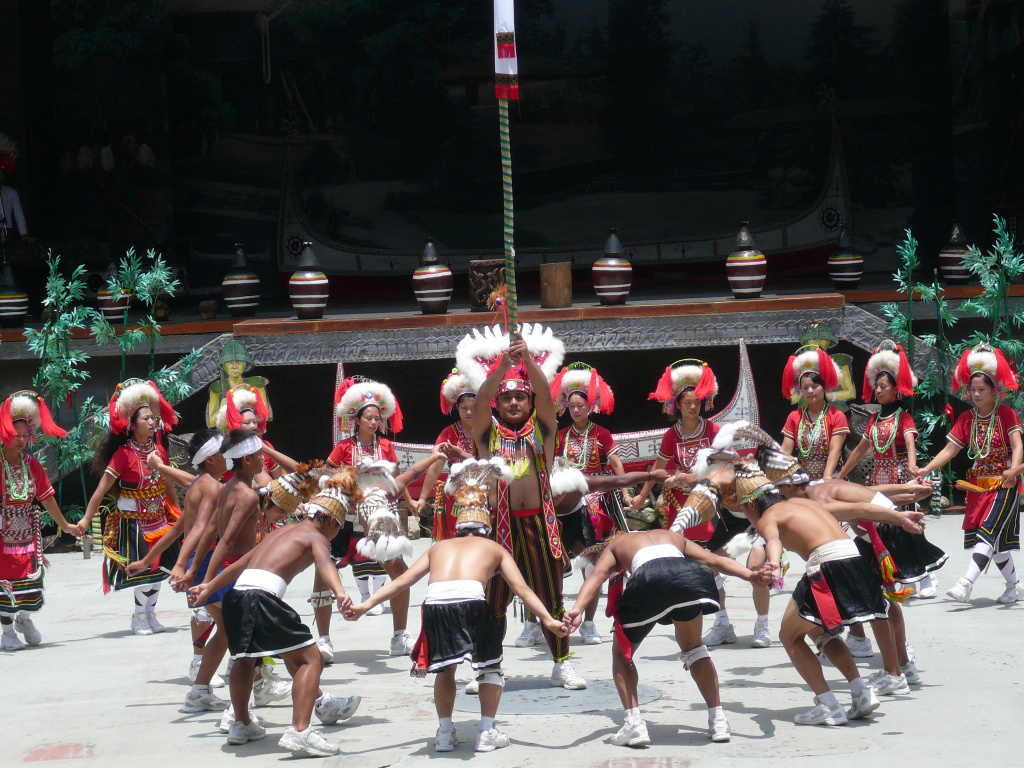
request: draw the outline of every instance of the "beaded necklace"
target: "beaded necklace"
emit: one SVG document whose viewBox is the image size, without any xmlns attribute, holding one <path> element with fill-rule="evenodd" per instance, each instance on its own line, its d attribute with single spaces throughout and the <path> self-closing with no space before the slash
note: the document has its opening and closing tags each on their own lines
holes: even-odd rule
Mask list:
<svg viewBox="0 0 1024 768">
<path fill-rule="evenodd" d="M 705 426 L 704 418 L 699 416 L 697 426 L 694 431 L 688 434 L 683 434 L 682 419 L 677 422 L 678 428 L 678 434 L 683 441 L 691 440 L 703 434 Z"/>
<path fill-rule="evenodd" d="M 363 457 L 368 457 L 375 461 L 380 459 L 379 450 L 379 440 L 375 433 L 373 437 L 372 447 L 369 453 L 364 452 L 363 446 L 358 438 L 358 434 L 352 435 L 353 445 L 353 467 L 358 464 Z"/>
<path fill-rule="evenodd" d="M 505 459 L 513 470 L 514 478 L 519 479 L 530 473 L 530 456 L 526 449 L 528 445 L 534 448 L 535 455 L 543 447 L 538 445 L 535 420 L 532 414 L 519 429 L 513 428 L 497 420 L 494 422 L 489 443 L 490 452 Z"/>
<path fill-rule="evenodd" d="M 828 407 L 826 404 L 820 412 L 808 434 L 807 425 L 809 421 L 807 418 L 807 407 L 804 408 L 799 422 L 797 438 L 797 447 L 802 457 L 806 458 L 811 452 L 816 442 L 824 422 L 824 418 Z"/>
<path fill-rule="evenodd" d="M 889 451 L 896 439 L 899 429 L 899 420 L 903 409 L 898 407 L 892 416 L 892 428 L 883 445 L 879 445 L 878 436 L 880 423 L 883 419 L 881 417 L 877 418 L 872 426 L 871 433 L 871 440 L 877 455 L 883 455 Z M 886 417 L 887 420 L 891 417 Z"/>
<path fill-rule="evenodd" d="M 4 476 L 5 484 L 7 488 L 7 495 L 13 502 L 27 502 L 29 499 L 30 488 L 29 487 L 29 474 L 25 459 L 24 454 L 20 454 L 20 463 L 21 475 L 20 480 L 16 479 L 15 474 L 12 469 L 5 456 L 0 451 L 0 458 L 3 462 Z"/>
<path fill-rule="evenodd" d="M 594 424 L 589 421 L 583 433 L 579 432 L 575 424 L 571 425 L 567 434 L 562 456 L 571 461 L 574 467 L 581 470 L 585 469 L 589 461 L 594 440 L 590 435 Z"/>
<path fill-rule="evenodd" d="M 994 434 L 995 416 L 995 407 L 992 412 L 988 417 L 982 417 L 976 408 L 974 409 L 971 436 L 970 442 L 968 448 L 968 457 L 972 460 L 983 459 L 987 458 L 990 453 Z M 988 428 L 983 443 L 980 439 L 978 426 L 986 418 L 988 421 Z"/>
<path fill-rule="evenodd" d="M 149 469 L 147 461 L 147 456 L 155 450 L 155 443 L 151 440 L 144 444 L 140 444 L 130 437 L 128 445 L 137 462 L 140 479 L 139 487 L 142 487 L 146 480 L 152 479 L 153 473 Z"/>
</svg>

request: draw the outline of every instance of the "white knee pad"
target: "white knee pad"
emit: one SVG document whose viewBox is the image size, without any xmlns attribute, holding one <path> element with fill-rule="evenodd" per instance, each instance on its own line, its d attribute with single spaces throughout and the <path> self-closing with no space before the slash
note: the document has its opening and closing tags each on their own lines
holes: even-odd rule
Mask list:
<svg viewBox="0 0 1024 768">
<path fill-rule="evenodd" d="M 715 583 L 716 587 L 720 590 L 724 589 L 724 577 L 720 574 L 715 574 Z"/>
<path fill-rule="evenodd" d="M 992 544 L 986 541 L 979 539 L 976 543 L 972 550 L 972 554 L 978 554 L 989 559 L 993 556 L 994 548 Z"/>
<path fill-rule="evenodd" d="M 312 591 L 309 601 L 314 608 L 318 608 L 332 605 L 334 601 L 334 593 L 330 590 Z"/>
<path fill-rule="evenodd" d="M 841 640 L 842 636 L 838 634 L 832 635 L 824 633 L 813 641 L 819 654 L 824 653 L 824 647 L 830 642 L 834 640 Z"/>
<path fill-rule="evenodd" d="M 198 623 L 209 623 L 213 621 L 213 619 L 204 606 L 194 609 L 193 610 L 193 618 Z"/>
<path fill-rule="evenodd" d="M 496 685 L 503 689 L 505 684 L 505 680 L 500 670 L 488 669 L 478 675 L 477 680 L 480 685 L 490 684 L 491 685 Z"/>
<path fill-rule="evenodd" d="M 679 658 L 683 662 L 685 670 L 689 671 L 695 663 L 703 659 L 710 659 L 710 654 L 706 645 L 703 644 L 688 651 L 681 652 Z"/>
</svg>

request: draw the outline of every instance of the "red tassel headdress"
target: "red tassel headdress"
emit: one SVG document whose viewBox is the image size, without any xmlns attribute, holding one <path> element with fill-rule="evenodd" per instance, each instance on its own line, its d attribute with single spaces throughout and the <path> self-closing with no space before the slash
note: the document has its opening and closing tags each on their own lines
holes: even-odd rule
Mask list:
<svg viewBox="0 0 1024 768">
<path fill-rule="evenodd" d="M 476 390 L 469 383 L 468 379 L 456 368 L 447 375 L 442 384 L 440 392 L 440 407 L 443 414 L 449 415 L 463 395 L 476 395 Z"/>
<path fill-rule="evenodd" d="M 53 420 L 50 412 L 41 396 L 31 390 L 23 390 L 14 393 L 6 398 L 0 406 L 0 441 L 8 445 L 18 436 L 13 423 L 22 419 L 27 422 L 33 434 L 37 429 L 49 436 L 63 438 L 67 432 L 59 427 Z M 30 435 L 30 441 L 34 441 L 34 435 Z"/>
<path fill-rule="evenodd" d="M 116 433 L 127 434 L 130 430 L 131 419 L 142 406 L 148 406 L 160 421 L 164 432 L 170 432 L 177 423 L 177 418 L 173 408 L 165 399 L 154 382 L 137 379 L 130 379 L 117 385 L 109 405 L 110 429 Z"/>
<path fill-rule="evenodd" d="M 839 368 L 823 348 L 816 345 L 807 345 L 797 350 L 796 354 L 790 356 L 783 371 L 782 388 L 783 394 L 786 399 L 791 399 L 799 394 L 799 378 L 809 372 L 815 372 L 821 377 L 826 391 L 837 389 L 839 385 Z"/>
<path fill-rule="evenodd" d="M 964 352 L 954 372 L 953 381 L 953 388 L 958 391 L 965 390 L 969 387 L 971 377 L 977 373 L 982 373 L 992 382 L 993 386 L 1003 394 L 1007 391 L 1018 389 L 1019 384 L 1015 372 L 1001 351 L 987 344 L 982 343 Z"/>
<path fill-rule="evenodd" d="M 225 434 L 231 430 L 242 428 L 242 413 L 247 410 L 251 410 L 256 417 L 258 429 L 261 434 L 265 432 L 270 415 L 269 409 L 258 388 L 244 382 L 229 390 L 225 396 L 217 420 L 217 426 L 220 431 Z"/>
<path fill-rule="evenodd" d="M 872 401 L 875 382 L 879 374 L 883 372 L 888 373 L 896 383 L 897 391 L 901 397 L 908 397 L 913 396 L 917 381 L 903 348 L 891 341 L 885 340 L 876 347 L 865 369 L 863 385 L 863 399 L 866 403 Z"/>
<path fill-rule="evenodd" d="M 704 401 L 707 409 L 712 409 L 714 399 L 719 390 L 717 380 L 711 368 L 706 362 L 696 359 L 683 359 L 672 364 L 665 369 L 654 392 L 648 395 L 648 399 L 656 400 L 663 403 L 663 411 L 674 416 L 676 399 L 686 390 L 692 388 L 695 396 Z"/>
<path fill-rule="evenodd" d="M 389 428 L 394 433 L 398 433 L 403 427 L 402 413 L 394 394 L 388 386 L 382 383 L 360 377 L 347 377 L 335 392 L 335 413 L 342 434 L 351 434 L 355 427 L 354 420 L 362 410 L 370 406 L 376 406 L 381 414 L 381 424 L 378 430 L 384 433 Z"/>
<path fill-rule="evenodd" d="M 560 415 L 566 411 L 571 394 L 578 393 L 585 396 L 591 413 L 608 414 L 612 412 L 615 404 L 613 392 L 595 368 L 580 362 L 574 362 L 560 370 L 551 385 L 551 394 Z"/>
</svg>

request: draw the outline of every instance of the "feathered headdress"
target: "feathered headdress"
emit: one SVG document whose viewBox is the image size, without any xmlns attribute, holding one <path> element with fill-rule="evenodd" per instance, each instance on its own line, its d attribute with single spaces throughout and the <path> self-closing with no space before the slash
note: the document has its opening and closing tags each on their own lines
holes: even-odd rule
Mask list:
<svg viewBox="0 0 1024 768">
<path fill-rule="evenodd" d="M 917 383 L 917 379 L 902 347 L 889 340 L 885 340 L 878 345 L 868 361 L 864 376 L 862 397 L 865 402 L 870 402 L 874 395 L 873 391 L 875 382 L 879 374 L 884 372 L 889 374 L 896 383 L 896 387 L 900 396 L 908 397 L 913 395 Z"/>
<path fill-rule="evenodd" d="M 243 383 L 232 388 L 225 394 L 217 416 L 217 429 L 226 435 L 230 430 L 242 428 L 242 413 L 247 410 L 252 410 L 257 419 L 260 433 L 265 432 L 269 415 L 269 410 L 259 390 L 251 385 Z"/>
<path fill-rule="evenodd" d="M 42 397 L 32 390 L 22 390 L 9 395 L 0 406 L 0 441 L 8 445 L 18 436 L 13 422 L 23 420 L 28 423 L 30 430 L 30 442 L 34 442 L 34 432 L 40 429 L 45 435 L 61 438 L 65 437 L 66 432 L 55 423 Z"/>
<path fill-rule="evenodd" d="M 589 494 L 589 487 L 585 475 L 566 458 L 558 456 L 552 462 L 549 480 L 549 486 L 552 497 L 558 497 L 570 493 L 577 493 L 581 495 Z"/>
<path fill-rule="evenodd" d="M 782 391 L 785 398 L 790 399 L 799 394 L 799 379 L 805 374 L 811 372 L 818 373 L 822 380 L 826 391 L 835 390 L 839 385 L 839 368 L 823 348 L 813 345 L 808 345 L 797 350 L 795 354 L 790 356 L 784 369 L 782 381 Z"/>
<path fill-rule="evenodd" d="M 648 399 L 662 402 L 664 412 L 674 416 L 676 399 L 686 390 L 692 388 L 695 396 L 704 402 L 707 409 L 713 408 L 713 401 L 719 390 L 717 380 L 711 368 L 706 362 L 695 359 L 685 359 L 673 363 L 665 369 L 655 391 L 649 394 Z"/>
<path fill-rule="evenodd" d="M 736 433 L 742 428 L 748 426 L 748 422 L 743 419 L 723 424 L 713 441 L 711 447 L 698 450 L 691 471 L 698 479 L 702 479 L 716 466 L 732 466 L 742 458 L 733 447 Z"/>
<path fill-rule="evenodd" d="M 309 500 L 306 507 L 306 512 L 309 517 L 315 519 L 319 517 L 335 517 L 340 525 L 344 525 L 351 505 L 359 503 L 363 497 L 363 492 L 359 486 L 357 472 L 353 467 L 345 466 L 333 472 L 323 483 L 323 489 Z"/>
<path fill-rule="evenodd" d="M 465 376 L 456 368 L 447 375 L 442 384 L 440 392 L 440 406 L 443 414 L 449 415 L 463 395 L 476 395 L 476 390 L 469 383 Z"/>
<path fill-rule="evenodd" d="M 453 466 L 445 487 L 445 492 L 453 496 L 459 509 L 456 525 L 456 532 L 474 528 L 482 531 L 491 529 L 491 517 L 489 503 L 491 486 L 498 480 L 504 480 L 509 483 L 512 479 L 512 470 L 501 457 L 493 457 L 489 459 L 468 459 Z"/>
<path fill-rule="evenodd" d="M 953 388 L 957 391 L 965 390 L 969 387 L 971 377 L 977 373 L 982 373 L 988 378 L 995 388 L 1001 392 L 1018 389 L 1018 383 L 1016 374 L 1001 350 L 982 343 L 964 352 L 954 372 L 953 379 Z"/>
<path fill-rule="evenodd" d="M 475 328 L 459 342 L 456 352 L 457 369 L 462 372 L 472 388 L 478 389 L 499 364 L 502 355 L 510 346 L 509 334 L 503 331 L 500 326 L 495 325 L 481 331 Z M 520 333 L 529 351 L 549 382 L 553 379 L 564 359 L 564 344 L 554 336 L 550 328 L 545 329 L 539 324 L 522 324 Z M 518 390 L 531 392 L 529 380 L 521 364 L 512 368 L 506 375 L 500 391 Z"/>
<path fill-rule="evenodd" d="M 109 405 L 110 427 L 113 432 L 127 434 L 130 429 L 132 416 L 143 406 L 149 407 L 160 421 L 165 432 L 170 432 L 177 423 L 177 418 L 173 408 L 164 398 L 154 382 L 137 379 L 130 379 L 117 385 Z"/>
<path fill-rule="evenodd" d="M 783 484 L 790 483 L 796 485 L 809 482 L 810 478 L 803 470 L 798 460 L 794 457 L 784 453 L 778 442 L 770 435 L 758 426 L 747 424 L 736 430 L 735 439 L 754 442 L 757 446 L 755 455 L 757 462 L 763 470 L 768 480 L 775 484 Z"/>
<path fill-rule="evenodd" d="M 295 512 L 299 504 L 307 502 L 318 491 L 318 484 L 316 478 L 310 474 L 311 464 L 299 463 L 293 472 L 285 474 L 278 478 L 273 479 L 268 486 L 268 490 L 273 503 L 289 515 Z"/>
<path fill-rule="evenodd" d="M 736 497 L 741 502 L 749 502 L 767 492 L 775 491 L 776 489 L 756 462 L 748 460 L 734 467 Z"/>
<path fill-rule="evenodd" d="M 365 532 L 363 537 L 357 544 L 356 550 L 361 556 L 384 563 L 412 553 L 412 544 L 402 532 L 400 519 L 390 500 L 399 492 L 393 476 L 395 464 L 391 462 L 363 459 L 356 467 L 359 486 L 362 491 L 362 498 L 356 506 L 355 511 Z"/>
<path fill-rule="evenodd" d="M 567 409 L 569 397 L 575 393 L 583 395 L 586 399 L 591 413 L 608 414 L 614 410 L 614 394 L 605 381 L 593 367 L 581 362 L 574 362 L 560 370 L 551 385 L 551 394 L 560 415 Z"/>
<path fill-rule="evenodd" d="M 350 434 L 355 430 L 354 420 L 363 409 L 370 406 L 376 406 L 381 414 L 381 423 L 379 429 L 383 434 L 390 427 L 392 433 L 398 433 L 403 427 L 402 411 L 391 389 L 383 383 L 359 377 L 350 377 L 343 380 L 335 395 L 335 413 L 342 434 Z"/>
</svg>

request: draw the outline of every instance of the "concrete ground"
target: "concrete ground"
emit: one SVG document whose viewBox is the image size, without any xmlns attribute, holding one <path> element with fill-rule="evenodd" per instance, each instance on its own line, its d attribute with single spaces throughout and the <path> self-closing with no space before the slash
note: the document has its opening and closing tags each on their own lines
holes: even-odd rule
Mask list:
<svg viewBox="0 0 1024 768">
<path fill-rule="evenodd" d="M 575 664 L 592 686 L 577 693 L 549 687 L 550 662 L 542 649 L 518 649 L 511 645 L 521 626 L 512 621 L 506 641 L 505 669 L 510 678 L 499 712 L 499 725 L 513 740 L 510 748 L 478 756 L 471 750 L 478 723 L 477 701 L 460 693 L 454 717 L 462 744 L 446 756 L 432 751 L 436 726 L 431 683 L 409 677 L 410 660 L 387 655 L 391 616 L 365 617 L 354 625 L 334 616 L 335 664 L 324 671 L 323 688 L 338 695 L 361 694 L 363 706 L 350 721 L 323 731 L 344 748 L 340 756 L 325 759 L 323 765 L 398 766 L 473 760 L 489 766 L 563 765 L 614 768 L 674 766 L 751 766 L 753 759 L 776 766 L 831 765 L 1024 765 L 1018 730 L 1023 712 L 1024 674 L 1018 661 L 1024 627 L 1024 605 L 1002 606 L 994 602 L 1004 585 L 994 568 L 977 582 L 971 606 L 954 603 L 941 594 L 967 567 L 958 516 L 929 522 L 928 537 L 951 555 L 940 575 L 940 598 L 910 601 L 906 610 L 909 637 L 924 681 L 908 697 L 886 698 L 872 719 L 837 728 L 795 726 L 791 717 L 811 705 L 811 697 L 778 644 L 762 651 L 749 648 L 754 615 L 746 585 L 732 578 L 728 584 L 730 613 L 740 635 L 737 643 L 712 650 L 733 735 L 731 744 L 711 744 L 706 737 L 707 714 L 666 627 L 658 627 L 640 648 L 637 659 L 652 747 L 636 751 L 606 743 L 623 718 L 610 679 L 610 645 L 583 646 L 574 638 Z M 290 719 L 290 701 L 258 711 L 270 723 L 266 740 L 230 748 L 215 728 L 219 714 L 182 715 L 177 711 L 188 689 L 189 616 L 183 596 L 168 591 L 159 598 L 158 615 L 169 631 L 153 637 L 134 637 L 128 628 L 133 598 L 125 592 L 104 597 L 99 589 L 101 560 L 76 553 L 51 556 L 46 605 L 35 621 L 45 640 L 38 648 L 0 653 L 0 737 L 4 765 L 41 760 L 60 765 L 204 766 L 223 765 L 273 766 L 294 759 L 275 744 Z M 288 601 L 308 620 L 312 573 L 307 571 L 290 586 Z M 849 703 L 848 687 L 833 667 L 825 671 L 844 705 Z M 416 632 L 425 583 L 414 587 L 410 623 Z M 789 596 L 775 596 L 771 611 L 774 634 Z M 786 583 L 790 592 L 803 569 L 796 557 Z M 878 654 L 860 662 L 865 674 L 879 667 Z M 581 581 L 578 574 L 566 580 L 570 603 Z M 598 625 L 607 639 L 611 622 L 600 614 Z M 415 550 L 420 554 L 429 542 L 418 541 Z M 355 592 L 351 573 L 343 577 Z"/>
</svg>

